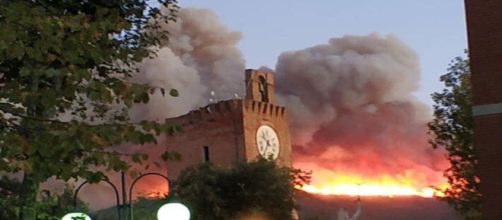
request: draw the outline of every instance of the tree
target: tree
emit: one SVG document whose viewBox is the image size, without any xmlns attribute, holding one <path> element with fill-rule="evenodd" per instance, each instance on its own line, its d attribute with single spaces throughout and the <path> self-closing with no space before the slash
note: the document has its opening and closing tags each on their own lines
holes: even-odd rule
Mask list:
<svg viewBox="0 0 502 220">
<path fill-rule="evenodd" d="M 480 204 L 481 195 L 479 191 L 479 178 L 475 172 L 478 161 L 473 144 L 473 132 L 472 101 L 469 64 L 468 59 L 457 57 L 450 64 L 446 74 L 442 75 L 440 79 L 445 85 L 443 91 L 431 94 L 434 102 L 434 119 L 428 125 L 432 138 L 430 142 L 434 148 L 442 148 L 446 149 L 450 167 L 443 173 L 448 180 L 449 186 L 444 192 L 445 197 L 441 198 L 446 201 L 455 208 L 458 213 L 467 219 L 481 219 Z"/>
<path fill-rule="evenodd" d="M 57 220 L 69 210 L 73 208 L 74 203 L 73 199 L 74 191 L 72 187 L 66 186 L 62 193 L 56 193 L 46 190 L 41 190 L 40 202 L 33 204 L 36 208 L 37 212 L 34 219 L 46 219 Z M 0 207 L 2 207 L 0 214 L 1 219 L 17 219 L 17 214 L 14 209 L 7 209 L 11 206 L 7 202 L 15 200 L 11 197 L 16 197 L 21 185 L 17 179 L 13 179 L 5 177 L 0 180 L 1 189 L 0 190 Z M 87 205 L 80 200 L 77 199 L 77 207 L 84 211 L 87 211 Z"/>
<path fill-rule="evenodd" d="M 207 220 L 220 219 L 238 219 L 253 216 L 260 216 L 260 219 L 292 219 L 292 211 L 295 207 L 294 192 L 294 187 L 298 184 L 303 184 L 308 183 L 310 179 L 310 175 L 302 171 L 285 167 L 279 167 L 273 162 L 262 159 L 247 163 L 239 162 L 230 168 L 224 168 L 208 163 L 204 163 L 195 167 L 189 168 L 181 173 L 174 188 L 175 197 L 188 206 L 192 213 L 193 219 L 202 219 Z"/>
<path fill-rule="evenodd" d="M 155 136 L 172 128 L 155 122 L 131 122 L 127 110 L 135 103 L 146 103 L 153 92 L 165 92 L 165 88 L 155 88 L 129 80 L 137 71 L 136 64 L 145 58 L 153 57 L 161 41 L 167 39 L 167 33 L 159 29 L 159 23 L 173 21 L 177 7 L 174 0 L 159 0 L 159 4 L 170 10 L 163 14 L 158 8 L 150 7 L 147 0 L 115 0 L 111 1 L 91 0 L 22 0 L 16 1 L 0 0 L 0 89 L 0 174 L 21 174 L 21 185 L 16 195 L 10 196 L 11 202 L 2 197 L 0 202 L 20 215 L 19 219 L 33 219 L 36 212 L 31 204 L 36 201 L 39 184 L 51 177 L 67 181 L 72 178 L 83 178 L 91 182 L 96 182 L 107 177 L 95 167 L 102 167 L 106 170 L 123 171 L 129 168 L 121 153 L 110 147 L 124 143 L 141 144 L 155 141 Z M 137 162 L 147 159 L 146 155 L 125 155 Z M 176 95 L 177 91 L 171 90 L 170 95 Z"/>
</svg>

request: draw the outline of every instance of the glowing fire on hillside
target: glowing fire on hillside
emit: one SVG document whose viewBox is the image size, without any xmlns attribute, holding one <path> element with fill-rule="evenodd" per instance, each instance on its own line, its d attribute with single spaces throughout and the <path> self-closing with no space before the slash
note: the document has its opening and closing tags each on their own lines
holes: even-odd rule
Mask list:
<svg viewBox="0 0 502 220">
<path fill-rule="evenodd" d="M 301 189 L 307 192 L 311 193 L 327 195 L 337 195 L 360 196 L 387 196 L 391 197 L 398 196 L 419 196 L 427 198 L 431 198 L 435 196 L 442 196 L 442 193 L 431 187 L 427 187 L 420 189 L 415 188 L 411 186 L 395 184 L 390 183 L 388 184 L 383 183 L 367 184 L 339 183 L 335 183 L 331 185 L 323 185 L 319 187 L 311 185 L 304 185 Z"/>
<path fill-rule="evenodd" d="M 354 176 L 342 176 L 324 181 L 315 181 L 311 184 L 297 188 L 310 193 L 326 195 L 362 196 L 384 196 L 388 197 L 403 196 L 418 196 L 426 198 L 439 197 L 445 196 L 441 191 L 448 187 L 447 183 L 441 183 L 434 186 L 421 186 L 413 181 L 412 179 L 403 179 L 405 178 L 395 179 L 387 176 L 377 179 L 367 180 Z"/>
</svg>

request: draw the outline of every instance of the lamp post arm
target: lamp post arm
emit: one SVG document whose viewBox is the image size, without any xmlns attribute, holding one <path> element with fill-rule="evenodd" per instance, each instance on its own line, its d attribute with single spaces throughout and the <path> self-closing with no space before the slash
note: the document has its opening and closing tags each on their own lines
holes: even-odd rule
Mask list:
<svg viewBox="0 0 502 220">
<path fill-rule="evenodd" d="M 107 183 L 113 188 L 115 194 L 116 200 L 117 213 L 118 215 L 119 220 L 121 220 L 120 205 L 119 195 L 117 187 L 111 182 L 109 180 L 105 179 L 104 180 L 100 180 Z M 79 185 L 76 190 L 74 194 L 73 203 L 74 209 L 78 208 L 77 207 L 77 197 L 79 192 L 83 186 L 89 183 L 88 181 L 85 181 Z"/>
<path fill-rule="evenodd" d="M 82 183 L 76 188 L 73 199 L 73 209 L 76 210 L 77 206 L 77 199 L 78 193 L 83 186 L 89 182 L 87 181 L 85 181 Z"/>
<path fill-rule="evenodd" d="M 152 175 L 159 176 L 163 178 L 167 181 L 168 185 L 168 192 L 170 189 L 170 183 L 171 183 L 167 176 L 164 175 L 159 173 L 151 172 L 150 173 L 146 173 L 141 175 L 134 179 L 134 180 L 131 184 L 130 188 L 129 189 L 129 200 L 128 198 L 129 206 L 129 212 L 130 220 L 134 220 L 133 211 L 132 194 L 133 188 L 135 185 L 137 181 L 146 176 L 150 176 Z"/>
</svg>

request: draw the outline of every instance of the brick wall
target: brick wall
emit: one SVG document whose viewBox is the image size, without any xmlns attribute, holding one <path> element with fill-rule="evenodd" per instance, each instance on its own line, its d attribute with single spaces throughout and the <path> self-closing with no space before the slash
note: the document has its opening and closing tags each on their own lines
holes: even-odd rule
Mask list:
<svg viewBox="0 0 502 220">
<path fill-rule="evenodd" d="M 466 15 L 468 31 L 469 50 L 471 63 L 474 103 L 475 105 L 502 102 L 502 94 L 501 90 L 502 84 L 502 1 L 498 0 L 465 0 L 466 11 Z"/>
<path fill-rule="evenodd" d="M 271 126 L 276 132 L 280 141 L 281 149 L 277 160 L 278 164 L 287 166 L 291 165 L 291 146 L 287 112 L 285 108 L 271 103 L 262 102 L 251 100 L 231 100 L 209 105 L 198 110 L 193 111 L 177 118 L 169 119 L 166 123 L 178 125 L 182 128 L 181 132 L 166 138 L 166 148 L 170 151 L 176 151 L 182 155 L 181 161 L 168 161 L 167 168 L 169 177 L 175 179 L 184 168 L 198 164 L 204 160 L 204 146 L 209 147 L 209 158 L 212 163 L 224 166 L 230 166 L 235 160 L 244 160 L 248 161 L 257 159 L 259 155 L 256 145 L 256 132 L 260 125 L 265 124 Z"/>
<path fill-rule="evenodd" d="M 502 103 L 502 1 L 498 0 L 465 0 L 469 45 L 469 49 L 472 75 L 473 97 L 474 109 L 484 106 Z M 482 211 L 485 219 L 491 219 L 495 220 L 502 219 L 502 209 L 499 208 L 502 203 L 502 177 L 501 173 L 502 157 L 502 114 L 497 110 L 489 113 L 479 114 L 475 114 L 474 121 L 474 145 L 478 153 L 479 162 L 478 173 L 481 179 L 482 207 Z"/>
<path fill-rule="evenodd" d="M 181 127 L 181 132 L 166 138 L 166 148 L 170 151 L 176 151 L 182 155 L 181 161 L 169 161 L 167 166 L 169 177 L 175 179 L 183 169 L 203 162 L 204 158 L 204 145 L 209 148 L 209 159 L 216 164 L 227 166 L 231 165 L 235 160 L 244 159 L 244 148 L 242 124 L 242 102 L 239 100 L 231 100 L 217 103 L 205 107 L 178 118 L 170 119 L 167 123 L 175 124 Z"/>
<path fill-rule="evenodd" d="M 481 179 L 482 209 L 485 219 L 491 219 L 498 220 L 502 219 L 502 209 L 500 208 L 502 204 L 502 133 L 502 114 L 497 115 L 479 116 L 474 120 L 475 131 L 474 146 L 478 149 L 479 165 L 478 173 Z"/>
</svg>

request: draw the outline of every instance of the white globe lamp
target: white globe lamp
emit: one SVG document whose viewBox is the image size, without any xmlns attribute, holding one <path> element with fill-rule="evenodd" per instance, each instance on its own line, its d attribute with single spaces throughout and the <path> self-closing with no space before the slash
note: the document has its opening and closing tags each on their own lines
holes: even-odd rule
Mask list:
<svg viewBox="0 0 502 220">
<path fill-rule="evenodd" d="M 72 212 L 74 213 L 69 213 L 64 216 L 63 216 L 61 220 L 92 220 L 87 214 L 79 212 Z"/>
<path fill-rule="evenodd" d="M 180 203 L 167 203 L 159 208 L 157 215 L 158 220 L 190 220 L 190 212 L 188 208 L 184 205 Z"/>
</svg>

